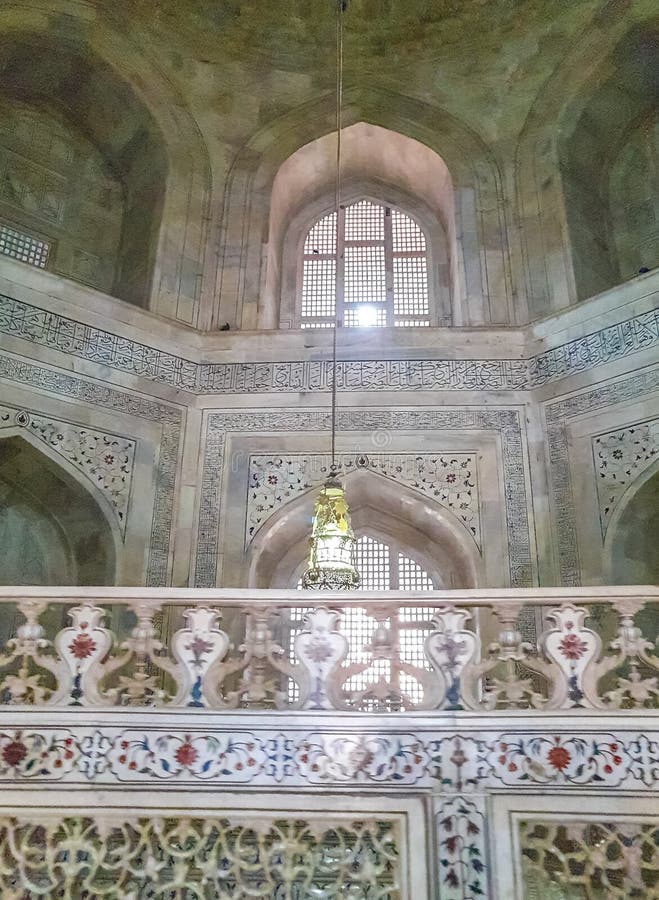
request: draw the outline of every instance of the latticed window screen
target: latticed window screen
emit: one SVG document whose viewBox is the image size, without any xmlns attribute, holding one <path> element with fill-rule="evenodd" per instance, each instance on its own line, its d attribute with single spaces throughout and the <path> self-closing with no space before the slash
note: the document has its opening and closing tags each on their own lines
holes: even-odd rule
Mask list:
<svg viewBox="0 0 659 900">
<path fill-rule="evenodd" d="M 358 538 L 356 544 L 356 566 L 361 578 L 360 591 L 399 590 L 429 591 L 435 588 L 432 577 L 420 564 L 399 549 L 366 534 Z M 392 614 L 387 624 L 396 635 L 401 659 L 419 667 L 428 667 L 423 652 L 423 643 L 430 624 L 430 612 L 422 607 L 406 607 Z M 354 607 L 343 611 L 341 629 L 349 640 L 350 650 L 345 663 L 364 662 L 368 657 L 368 652 L 362 649 L 371 643 L 377 621 L 364 610 Z M 401 685 L 412 699 L 420 699 L 422 691 L 418 683 L 402 674 Z M 292 611 L 291 654 L 295 635 L 301 626 L 304 616 L 311 609 L 305 608 Z M 350 679 L 346 687 L 359 690 L 374 673 L 367 671 Z M 391 675 L 389 660 L 377 660 L 372 664 L 386 680 Z M 296 587 L 302 590 L 301 577 Z"/>
<path fill-rule="evenodd" d="M 46 268 L 50 248 L 50 244 L 33 236 L 0 223 L 0 254 L 10 257 L 38 268 Z"/>
<path fill-rule="evenodd" d="M 309 231 L 304 243 L 303 256 L 301 302 L 301 328 L 333 327 L 335 320 L 347 327 L 381 326 L 428 326 L 430 322 L 427 247 L 424 233 L 415 221 L 401 211 L 365 200 L 340 208 L 338 222 L 336 211 L 319 220 Z"/>
</svg>

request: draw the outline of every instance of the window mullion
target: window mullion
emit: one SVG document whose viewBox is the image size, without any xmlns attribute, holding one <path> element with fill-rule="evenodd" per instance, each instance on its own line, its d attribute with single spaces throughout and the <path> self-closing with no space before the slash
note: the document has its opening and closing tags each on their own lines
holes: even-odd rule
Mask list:
<svg viewBox="0 0 659 900">
<path fill-rule="evenodd" d="M 338 211 L 337 224 L 336 259 L 336 295 L 335 318 L 336 325 L 342 326 L 344 322 L 345 284 L 345 206 L 340 206 Z"/>
<path fill-rule="evenodd" d="M 386 324 L 390 326 L 394 325 L 394 286 L 393 263 L 393 236 L 391 210 L 387 206 L 384 210 L 384 245 L 385 267 L 386 305 Z"/>
</svg>

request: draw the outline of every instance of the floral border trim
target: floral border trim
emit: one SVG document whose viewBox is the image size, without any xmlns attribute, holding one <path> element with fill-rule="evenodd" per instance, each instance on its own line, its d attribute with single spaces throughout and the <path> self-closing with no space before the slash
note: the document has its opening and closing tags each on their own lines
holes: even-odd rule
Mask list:
<svg viewBox="0 0 659 900">
<path fill-rule="evenodd" d="M 655 791 L 659 785 L 659 730 L 645 734 L 618 730 L 598 733 L 492 731 L 466 734 L 422 730 L 418 732 L 330 732 L 230 730 L 155 729 L 147 726 L 46 728 L 26 725 L 0 728 L 0 782 L 96 782 L 100 784 L 255 785 L 342 786 L 420 788 L 441 787 L 442 792 L 466 794 L 492 788 L 539 789 L 573 789 Z"/>
</svg>

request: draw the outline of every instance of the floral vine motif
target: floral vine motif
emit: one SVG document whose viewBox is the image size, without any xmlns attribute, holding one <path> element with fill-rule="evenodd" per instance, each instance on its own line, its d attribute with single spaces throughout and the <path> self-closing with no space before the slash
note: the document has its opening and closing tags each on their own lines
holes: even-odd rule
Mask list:
<svg viewBox="0 0 659 900">
<path fill-rule="evenodd" d="M 583 625 L 588 611 L 583 607 L 575 607 L 568 604 L 548 612 L 547 619 L 555 623 L 555 627 L 545 631 L 541 638 L 541 643 L 546 655 L 559 668 L 559 675 L 554 682 L 554 693 L 548 704 L 549 708 L 567 708 L 571 706 L 596 707 L 600 705 L 597 695 L 597 686 L 594 677 L 594 668 L 588 668 L 600 658 L 602 643 L 599 635 Z"/>
<path fill-rule="evenodd" d="M 314 784 L 328 781 L 345 782 L 384 782 L 391 781 L 403 784 L 414 784 L 424 775 L 428 759 L 428 755 L 422 743 L 412 735 L 380 736 L 352 736 L 330 737 L 313 733 L 299 744 L 294 760 L 301 774 Z"/>
<path fill-rule="evenodd" d="M 153 732 L 136 736 L 126 733 L 115 739 L 109 752 L 110 770 L 121 780 L 129 780 L 139 776 L 151 776 L 160 779 L 179 778 L 205 780 L 229 778 L 234 782 L 249 782 L 263 769 L 266 757 L 257 739 L 249 733 L 231 735 L 209 735 L 177 734 Z"/>
<path fill-rule="evenodd" d="M 343 474 L 360 469 L 368 469 L 388 479 L 402 483 L 415 490 L 432 497 L 435 501 L 451 510 L 464 525 L 480 548 L 480 525 L 476 457 L 472 454 L 379 454 L 345 455 L 338 459 L 338 469 Z M 270 515 L 289 500 L 322 483 L 328 475 L 327 460 L 317 455 L 291 454 L 285 457 L 250 456 L 248 507 L 245 541 L 246 547 Z"/>
<path fill-rule="evenodd" d="M 76 750 L 74 738 L 70 732 L 53 733 L 46 735 L 18 730 L 0 733 L 0 777 L 44 779 L 44 780 L 59 779 L 72 770 L 75 763 Z"/>
<path fill-rule="evenodd" d="M 438 704 L 449 709 L 462 709 L 462 689 L 461 678 L 464 671 L 477 654 L 477 637 L 466 629 L 466 623 L 472 616 L 467 610 L 459 610 L 453 607 L 444 606 L 437 609 L 432 620 L 433 630 L 426 638 L 424 646 L 425 652 L 443 683 L 443 696 L 438 699 Z"/>
<path fill-rule="evenodd" d="M 483 897 L 487 896 L 488 884 L 485 839 L 485 816 L 474 801 L 460 797 L 454 797 L 446 802 L 439 818 L 440 894 L 443 900 L 461 900 L 468 897 Z"/>
<path fill-rule="evenodd" d="M 128 438 L 78 426 L 67 422 L 49 419 L 21 410 L 17 411 L 7 407 L 0 408 L 7 411 L 4 415 L 11 415 L 18 426 L 27 429 L 32 436 L 45 444 L 90 479 L 95 486 L 105 494 L 117 518 L 121 530 L 124 534 L 135 458 L 136 442 Z"/>
<path fill-rule="evenodd" d="M 600 509 L 601 530 L 604 537 L 618 502 L 631 482 L 654 460 L 659 452 L 659 419 L 650 422 L 610 432 L 593 439 L 592 444 L 595 467 L 598 475 L 597 486 Z"/>
<path fill-rule="evenodd" d="M 348 649 L 348 642 L 345 636 L 338 631 L 339 612 L 320 607 L 306 614 L 303 629 L 295 638 L 294 644 L 295 655 L 302 663 L 306 670 L 308 677 L 300 680 L 304 692 L 299 704 L 304 708 L 319 709 L 332 708 L 336 693 L 330 681 L 336 668 L 346 656 Z"/>
<path fill-rule="evenodd" d="M 611 786 L 619 784 L 627 774 L 629 763 L 628 757 L 621 743 L 610 735 L 601 735 L 586 739 L 577 737 L 547 736 L 528 737 L 519 735 L 503 735 L 492 747 L 488 759 L 496 777 L 506 784 L 534 783 L 545 784 L 551 783 L 562 784 L 569 783 L 577 785 L 601 783 Z"/>
<path fill-rule="evenodd" d="M 226 634 L 219 628 L 218 623 L 221 615 L 219 610 L 200 607 L 184 610 L 185 628 L 175 633 L 172 642 L 173 652 L 183 672 L 180 689 L 175 700 L 176 705 L 185 703 L 192 707 L 203 707 L 209 704 L 204 692 L 203 687 L 204 676 L 211 670 L 213 665 L 223 659 L 229 648 L 230 643 Z"/>
</svg>

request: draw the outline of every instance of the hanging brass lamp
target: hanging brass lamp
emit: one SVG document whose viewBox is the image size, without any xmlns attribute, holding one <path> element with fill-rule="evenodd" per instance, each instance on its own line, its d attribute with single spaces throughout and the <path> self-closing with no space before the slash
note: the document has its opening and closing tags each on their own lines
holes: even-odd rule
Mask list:
<svg viewBox="0 0 659 900">
<path fill-rule="evenodd" d="M 360 586 L 360 577 L 354 564 L 356 543 L 349 517 L 349 511 L 343 487 L 334 472 L 325 483 L 316 497 L 308 566 L 302 578 L 303 589 L 330 590 L 354 590 Z"/>
<path fill-rule="evenodd" d="M 332 345 L 331 386 L 331 458 L 330 475 L 317 497 L 315 503 L 308 567 L 302 578 L 302 587 L 306 589 L 327 590 L 354 590 L 360 586 L 360 577 L 355 566 L 356 541 L 349 517 L 349 512 L 344 489 L 339 479 L 335 448 L 336 443 L 337 379 L 337 333 L 339 326 L 335 302 L 335 316 Z M 336 0 L 336 130 L 337 138 L 335 188 L 336 221 L 338 225 L 341 193 L 341 149 L 343 81 L 343 18 L 347 5 L 346 0 Z M 338 249 L 338 231 L 337 227 L 337 253 Z"/>
</svg>

